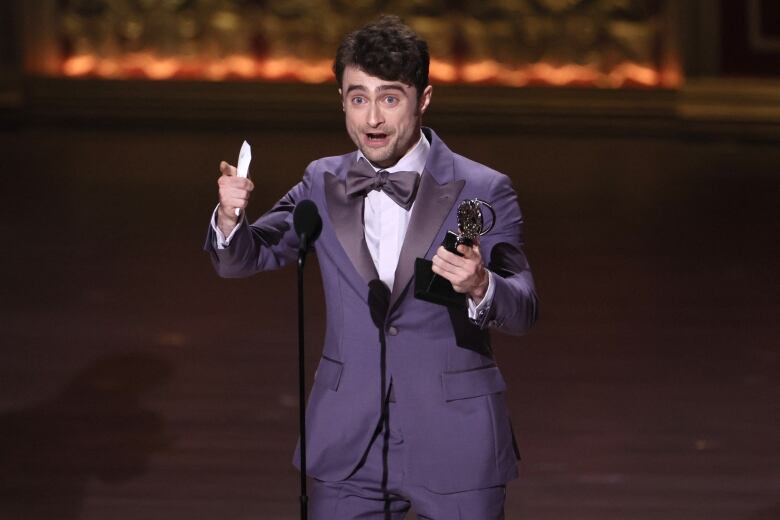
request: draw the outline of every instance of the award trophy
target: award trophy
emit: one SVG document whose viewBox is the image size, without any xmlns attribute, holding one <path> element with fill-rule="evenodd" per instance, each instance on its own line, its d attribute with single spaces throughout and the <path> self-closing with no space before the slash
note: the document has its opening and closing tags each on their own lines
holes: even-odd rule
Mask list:
<svg viewBox="0 0 780 520">
<path fill-rule="evenodd" d="M 489 232 L 495 224 L 495 211 L 489 203 L 476 198 L 460 202 L 457 212 L 458 234 L 448 230 L 442 244 L 445 249 L 457 255 L 462 256 L 457 250 L 458 245 L 472 246 L 477 238 Z M 466 307 L 466 295 L 455 291 L 449 281 L 433 273 L 431 269 L 432 261 L 417 257 L 415 264 L 415 297 L 433 303 L 455 307 Z M 486 228 L 482 207 L 489 209 L 492 217 L 488 226 Z"/>
</svg>

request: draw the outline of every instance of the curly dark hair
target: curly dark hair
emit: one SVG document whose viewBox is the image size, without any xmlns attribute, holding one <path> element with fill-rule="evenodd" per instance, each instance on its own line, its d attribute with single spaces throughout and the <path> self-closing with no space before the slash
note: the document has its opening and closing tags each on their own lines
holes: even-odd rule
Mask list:
<svg viewBox="0 0 780 520">
<path fill-rule="evenodd" d="M 344 70 L 351 65 L 356 66 L 366 73 L 388 81 L 399 81 L 405 84 L 416 86 L 418 99 L 428 84 L 429 76 L 429 53 L 426 41 L 421 38 L 397 16 L 383 15 L 376 21 L 346 35 L 339 46 L 333 65 L 333 70 L 340 88 L 342 84 Z"/>
</svg>

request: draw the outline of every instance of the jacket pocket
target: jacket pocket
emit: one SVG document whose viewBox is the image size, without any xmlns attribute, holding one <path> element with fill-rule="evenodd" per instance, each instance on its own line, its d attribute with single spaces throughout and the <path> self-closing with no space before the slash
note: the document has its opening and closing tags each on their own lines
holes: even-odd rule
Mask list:
<svg viewBox="0 0 780 520">
<path fill-rule="evenodd" d="M 315 383 L 326 387 L 337 392 L 343 368 L 343 363 L 331 359 L 323 356 L 320 361 L 319 365 L 315 374 Z"/>
<path fill-rule="evenodd" d="M 451 401 L 504 392 L 506 389 L 506 384 L 500 372 L 499 368 L 495 365 L 465 371 L 453 372 L 446 372 L 442 373 L 442 380 L 444 395 L 447 402 Z"/>
</svg>

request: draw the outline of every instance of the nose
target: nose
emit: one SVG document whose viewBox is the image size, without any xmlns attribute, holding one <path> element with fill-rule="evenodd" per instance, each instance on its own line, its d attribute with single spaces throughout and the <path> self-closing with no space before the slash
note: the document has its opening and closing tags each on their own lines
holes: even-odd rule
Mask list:
<svg viewBox="0 0 780 520">
<path fill-rule="evenodd" d="M 371 103 L 368 113 L 368 118 L 367 123 L 370 127 L 375 128 L 379 127 L 380 125 L 384 123 L 384 119 L 383 114 L 380 107 L 378 103 Z"/>
</svg>

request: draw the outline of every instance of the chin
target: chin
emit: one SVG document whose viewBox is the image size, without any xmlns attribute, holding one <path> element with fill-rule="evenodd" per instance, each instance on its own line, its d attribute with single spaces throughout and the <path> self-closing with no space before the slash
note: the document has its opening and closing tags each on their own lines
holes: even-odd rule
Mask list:
<svg viewBox="0 0 780 520">
<path fill-rule="evenodd" d="M 379 166 L 388 165 L 394 164 L 390 162 L 391 159 L 389 153 L 378 153 L 372 150 L 363 150 L 363 155 L 371 162 Z"/>
</svg>

